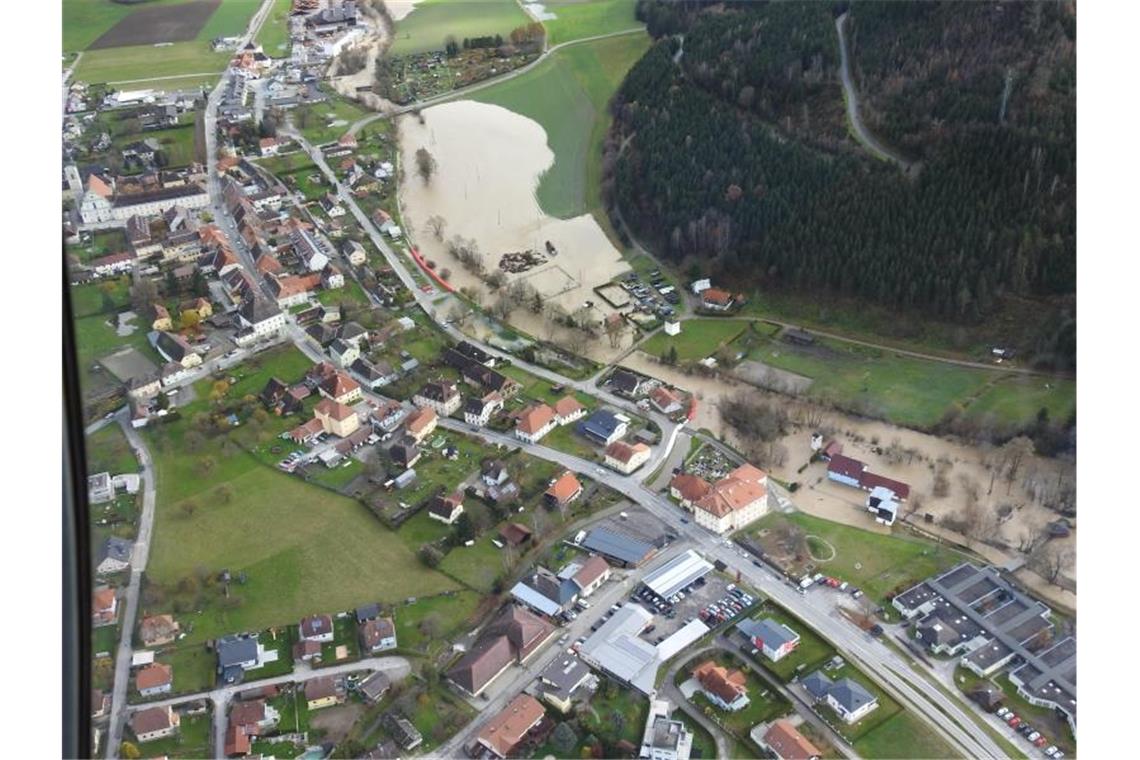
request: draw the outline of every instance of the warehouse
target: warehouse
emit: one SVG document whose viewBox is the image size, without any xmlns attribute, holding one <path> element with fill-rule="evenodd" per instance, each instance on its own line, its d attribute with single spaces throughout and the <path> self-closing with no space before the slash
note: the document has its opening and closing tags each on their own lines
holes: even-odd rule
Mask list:
<svg viewBox="0 0 1140 760">
<path fill-rule="evenodd" d="M 713 566 L 693 550 L 688 550 L 649 573 L 643 580 L 644 585 L 662 599 L 669 599 L 679 592 L 685 589 L 712 570 Z"/>
<path fill-rule="evenodd" d="M 588 535 L 580 542 L 582 547 L 596 553 L 601 554 L 621 565 L 627 567 L 635 567 L 646 561 L 656 553 L 657 548 L 650 543 L 632 538 L 628 536 L 606 528 L 596 528 L 589 531 Z"/>
<path fill-rule="evenodd" d="M 579 653 L 580 657 L 591 666 L 606 672 L 618 680 L 648 694 L 654 689 L 658 660 L 657 648 L 639 637 L 640 633 L 650 624 L 653 618 L 651 614 L 639 606 L 631 604 L 623 607 L 582 643 Z"/>
</svg>

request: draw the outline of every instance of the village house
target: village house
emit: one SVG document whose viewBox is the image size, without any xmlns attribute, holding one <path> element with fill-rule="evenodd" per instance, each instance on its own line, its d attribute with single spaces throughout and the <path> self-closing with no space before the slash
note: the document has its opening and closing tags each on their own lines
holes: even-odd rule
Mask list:
<svg viewBox="0 0 1140 760">
<path fill-rule="evenodd" d="M 92 623 L 94 627 L 99 627 L 113 624 L 117 621 L 118 613 L 118 602 L 114 587 L 104 587 L 96 590 L 93 595 L 92 614 Z"/>
<path fill-rule="evenodd" d="M 360 352 L 358 347 L 352 343 L 336 338 L 331 343 L 328 350 L 335 364 L 342 368 L 347 368 L 360 358 Z"/>
<path fill-rule="evenodd" d="M 586 414 L 586 409 L 577 399 L 572 396 L 565 396 L 554 404 L 554 409 L 558 426 L 564 426 L 578 420 Z"/>
<path fill-rule="evenodd" d="M 113 536 L 109 536 L 100 546 L 97 558 L 96 573 L 100 575 L 107 575 L 125 571 L 130 566 L 133 547 L 133 541 Z"/>
<path fill-rule="evenodd" d="M 307 707 L 311 711 L 333 706 L 344 701 L 344 694 L 342 689 L 338 689 L 335 678 L 331 676 L 311 678 L 304 684 L 304 695 L 307 702 Z"/>
<path fill-rule="evenodd" d="M 176 640 L 180 631 L 180 626 L 174 619 L 172 615 L 166 614 L 147 617 L 142 619 L 139 629 L 140 639 L 145 647 L 155 647 L 170 643 Z"/>
<path fill-rule="evenodd" d="M 170 665 L 158 663 L 152 663 L 138 670 L 135 677 L 136 687 L 141 696 L 148 697 L 170 692 L 172 684 L 173 670 Z"/>
<path fill-rule="evenodd" d="M 429 517 L 448 525 L 452 525 L 463 512 L 463 495 L 460 490 L 450 494 L 434 496 L 429 503 L 427 510 Z"/>
<path fill-rule="evenodd" d="M 730 309 L 736 301 L 736 297 L 727 291 L 717 288 L 710 287 L 702 291 L 700 295 L 702 307 L 710 310 L 719 311 L 726 311 Z"/>
<path fill-rule="evenodd" d="M 681 410 L 683 407 L 682 399 L 677 393 L 663 386 L 658 386 L 649 393 L 650 403 L 659 411 L 664 414 L 672 414 Z"/>
<path fill-rule="evenodd" d="M 607 561 L 600 555 L 592 554 L 585 561 L 575 560 L 567 564 L 558 574 L 560 578 L 567 578 L 573 581 L 578 587 L 578 596 L 583 597 L 588 597 L 610 578 L 612 569 Z"/>
<path fill-rule="evenodd" d="M 168 705 L 163 707 L 154 707 L 137 711 L 130 717 L 129 726 L 139 743 L 145 743 L 174 735 L 178 730 L 180 723 L 180 716 Z"/>
<path fill-rule="evenodd" d="M 324 643 L 332 642 L 334 638 L 334 628 L 332 618 L 326 614 L 316 614 L 301 619 L 299 628 L 299 632 L 301 640 L 309 640 Z"/>
<path fill-rule="evenodd" d="M 150 307 L 151 326 L 153 330 L 160 331 L 168 331 L 173 329 L 173 322 L 168 309 L 162 303 L 153 303 Z"/>
<path fill-rule="evenodd" d="M 651 455 L 651 448 L 643 443 L 629 444 L 619 440 L 612 443 L 604 451 L 604 462 L 606 466 L 628 475 L 648 461 Z"/>
<path fill-rule="evenodd" d="M 201 365 L 203 359 L 194 349 L 185 338 L 175 333 L 165 332 L 158 332 L 155 341 L 155 348 L 167 361 L 175 363 L 187 370 Z"/>
<path fill-rule="evenodd" d="M 759 746 L 774 755 L 777 760 L 816 760 L 822 756 L 822 751 L 810 742 L 789 720 L 782 718 L 774 721 L 763 734 Z"/>
<path fill-rule="evenodd" d="M 629 418 L 605 409 L 601 409 L 595 412 L 586 419 L 579 421 L 576 428 L 579 433 L 594 443 L 600 446 L 606 446 L 624 437 L 628 431 Z"/>
<path fill-rule="evenodd" d="M 319 420 L 323 431 L 346 439 L 360 428 L 360 420 L 358 415 L 351 407 L 328 398 L 325 398 L 318 402 L 314 408 L 315 419 Z"/>
<path fill-rule="evenodd" d="M 570 712 L 576 698 L 582 694 L 581 689 L 593 680 L 590 668 L 578 657 L 568 654 L 559 654 L 539 675 L 541 698 L 564 715 Z"/>
<path fill-rule="evenodd" d="M 759 620 L 747 619 L 737 624 L 736 628 L 748 641 L 751 645 L 757 648 L 772 662 L 776 662 L 794 651 L 800 642 L 800 635 L 787 626 L 770 618 L 763 618 Z"/>
<path fill-rule="evenodd" d="M 516 423 L 515 433 L 516 437 L 528 443 L 536 443 L 554 428 L 557 424 L 555 411 L 548 405 L 540 403 L 529 406 L 519 413 Z"/>
<path fill-rule="evenodd" d="M 406 469 L 414 466 L 422 456 L 422 452 L 419 447 L 415 438 L 410 435 L 403 435 L 389 448 L 388 453 L 392 462 Z"/>
<path fill-rule="evenodd" d="M 477 427 L 485 426 L 495 412 L 503 408 L 503 397 L 496 391 L 492 391 L 481 398 L 469 395 L 464 406 L 464 418 L 467 424 Z"/>
<path fill-rule="evenodd" d="M 564 471 L 559 477 L 555 479 L 544 493 L 544 499 L 547 505 L 556 508 L 562 508 L 575 500 L 581 495 L 583 488 L 576 476 L 570 471 Z"/>
<path fill-rule="evenodd" d="M 706 495 L 712 487 L 705 479 L 686 473 L 679 473 L 670 480 L 670 495 L 679 501 L 682 507 L 691 509 L 694 503 Z"/>
<path fill-rule="evenodd" d="M 878 707 L 877 699 L 865 687 L 849 678 L 844 678 L 834 682 L 821 671 L 815 671 L 802 680 L 803 688 L 815 702 L 824 701 L 847 725 L 856 722 Z"/>
<path fill-rule="evenodd" d="M 459 409 L 462 399 L 455 383 L 443 379 L 426 383 L 413 397 L 412 401 L 417 407 L 433 409 L 439 416 L 448 417 Z"/>
<path fill-rule="evenodd" d="M 523 693 L 515 697 L 505 708 L 486 723 L 476 738 L 476 745 L 495 758 L 507 758 L 523 743 L 529 732 L 543 720 L 545 713 L 541 704 L 529 694 Z"/>
<path fill-rule="evenodd" d="M 739 670 L 729 671 L 712 660 L 707 660 L 697 667 L 692 674 L 699 683 L 705 696 L 716 706 L 723 710 L 735 712 L 747 707 L 750 701 L 746 689 L 747 677 Z"/>
<path fill-rule="evenodd" d="M 398 644 L 394 622 L 391 618 L 374 618 L 366 621 L 360 626 L 361 650 L 373 654 L 395 648 Z"/>
<path fill-rule="evenodd" d="M 408 435 L 418 444 L 434 431 L 438 424 L 438 416 L 433 408 L 422 408 L 408 416 L 405 426 Z"/>
</svg>

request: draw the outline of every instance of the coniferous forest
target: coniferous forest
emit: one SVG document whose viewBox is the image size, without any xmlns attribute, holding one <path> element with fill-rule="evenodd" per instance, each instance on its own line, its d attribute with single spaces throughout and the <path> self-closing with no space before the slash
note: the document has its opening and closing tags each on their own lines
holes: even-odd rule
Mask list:
<svg viewBox="0 0 1140 760">
<path fill-rule="evenodd" d="M 686 0 L 640 0 L 637 11 L 657 42 L 632 69 L 613 100 L 614 123 L 606 154 L 605 196 L 636 237 L 674 261 L 699 261 L 713 275 L 808 294 L 851 296 L 909 313 L 969 324 L 991 317 L 1009 296 L 1040 300 L 1039 337 L 1030 350 L 1041 364 L 1068 369 L 1075 360 L 1075 93 L 1075 11 L 1070 3 L 963 2 L 753 2 L 708 4 Z M 864 121 L 874 134 L 911 162 L 909 171 L 873 157 L 847 135 L 835 20 L 842 12 Z"/>
</svg>

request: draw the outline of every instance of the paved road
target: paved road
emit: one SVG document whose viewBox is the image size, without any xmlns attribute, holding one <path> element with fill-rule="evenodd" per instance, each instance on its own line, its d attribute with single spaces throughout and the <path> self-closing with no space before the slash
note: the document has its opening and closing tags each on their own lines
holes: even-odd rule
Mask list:
<svg viewBox="0 0 1140 760">
<path fill-rule="evenodd" d="M 223 758 L 224 736 L 227 725 L 228 708 L 235 695 L 243 691 L 264 686 L 291 683 L 302 683 L 316 677 L 342 675 L 362 671 L 384 671 L 393 682 L 405 679 L 410 672 L 410 664 L 404 657 L 395 656 L 362 659 L 358 661 L 314 670 L 306 666 L 300 666 L 293 673 L 186 695 L 130 706 L 128 713 L 157 706 L 177 705 L 208 698 L 213 704 L 214 711 L 213 728 L 213 757 Z"/>
<path fill-rule="evenodd" d="M 116 655 L 111 708 L 106 745 L 106 757 L 115 758 L 122 736 L 127 694 L 129 683 L 133 632 L 137 616 L 142 574 L 145 570 L 149 554 L 149 545 L 152 533 L 155 508 L 155 484 L 151 458 L 141 438 L 129 422 L 129 407 L 125 407 L 116 414 L 116 419 L 122 428 L 139 461 L 143 502 L 138 531 L 133 548 L 130 580 L 121 603 L 123 607 L 120 619 L 121 633 Z"/>
<path fill-rule="evenodd" d="M 861 144 L 877 157 L 895 163 L 906 172 L 911 168 L 911 164 L 903 157 L 890 149 L 874 137 L 866 127 L 859 113 L 858 94 L 851 75 L 849 57 L 844 29 L 849 14 L 845 12 L 836 19 L 836 27 L 840 50 L 840 74 L 845 97 L 848 119 L 855 136 Z"/>
<path fill-rule="evenodd" d="M 644 26 L 564 42 L 548 48 L 533 62 L 510 72 L 455 90 L 393 109 L 389 111 L 377 113 L 364 117 L 350 126 L 348 132 L 355 135 L 361 128 L 377 120 L 389 118 L 452 100 L 465 98 L 476 91 L 508 81 L 529 71 L 536 67 L 557 51 L 564 48 L 608 38 L 646 32 Z"/>
</svg>

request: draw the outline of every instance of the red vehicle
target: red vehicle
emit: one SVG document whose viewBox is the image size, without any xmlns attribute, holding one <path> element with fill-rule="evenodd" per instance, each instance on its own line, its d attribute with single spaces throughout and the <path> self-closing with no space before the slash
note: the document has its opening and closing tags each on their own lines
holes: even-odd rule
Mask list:
<svg viewBox="0 0 1140 760">
<path fill-rule="evenodd" d="M 829 587 L 836 588 L 840 585 L 840 581 L 838 579 L 831 577 L 826 577 L 826 583 Z"/>
<path fill-rule="evenodd" d="M 1007 722 L 1010 727 L 1015 728 L 1020 725 L 1022 721 L 1018 716 L 1014 714 L 1007 718 Z"/>
<path fill-rule="evenodd" d="M 1040 736 L 1033 742 L 1036 747 L 1041 748 L 1047 744 L 1047 740 L 1044 736 Z"/>
</svg>

